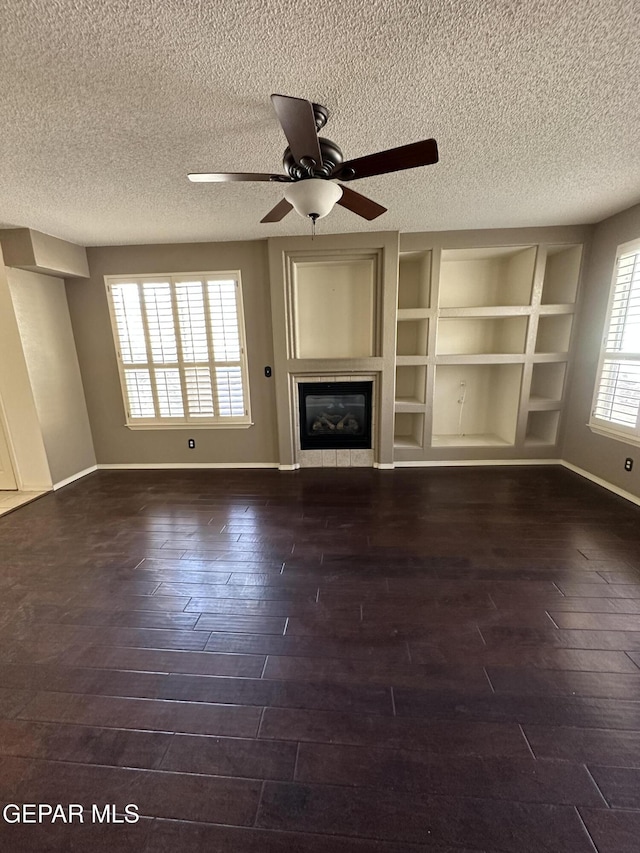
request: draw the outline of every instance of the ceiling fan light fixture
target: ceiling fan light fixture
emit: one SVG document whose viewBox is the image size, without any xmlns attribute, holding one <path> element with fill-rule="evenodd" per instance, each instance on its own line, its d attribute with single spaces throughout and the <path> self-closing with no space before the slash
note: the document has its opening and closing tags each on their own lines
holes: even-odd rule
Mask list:
<svg viewBox="0 0 640 853">
<path fill-rule="evenodd" d="M 298 214 L 306 218 L 310 218 L 314 221 L 329 214 L 341 197 L 343 192 L 340 186 L 326 179 L 318 178 L 305 178 L 287 186 L 284 191 L 285 198 L 294 208 Z"/>
</svg>

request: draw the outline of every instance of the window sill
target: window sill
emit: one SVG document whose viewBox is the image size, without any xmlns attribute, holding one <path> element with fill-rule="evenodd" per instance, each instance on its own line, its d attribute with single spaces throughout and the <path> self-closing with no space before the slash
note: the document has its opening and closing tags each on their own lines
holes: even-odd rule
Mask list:
<svg viewBox="0 0 640 853">
<path fill-rule="evenodd" d="M 588 423 L 587 426 L 592 432 L 601 436 L 636 446 L 640 446 L 640 435 L 619 432 L 613 429 L 591 423 Z"/>
<path fill-rule="evenodd" d="M 227 424 L 220 423 L 210 424 L 135 424 L 127 423 L 123 425 L 128 429 L 133 431 L 150 430 L 174 430 L 191 431 L 195 430 L 236 429 L 247 429 L 253 426 L 254 422 L 246 422 L 242 423 L 231 423 Z"/>
</svg>

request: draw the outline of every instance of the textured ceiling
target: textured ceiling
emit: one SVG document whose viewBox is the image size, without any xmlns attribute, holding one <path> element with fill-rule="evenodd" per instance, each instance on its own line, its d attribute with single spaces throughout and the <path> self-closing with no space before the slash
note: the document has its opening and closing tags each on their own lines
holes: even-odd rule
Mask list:
<svg viewBox="0 0 640 853">
<path fill-rule="evenodd" d="M 390 209 L 372 224 L 339 207 L 317 225 L 320 233 L 378 230 L 413 231 L 595 222 L 640 201 L 640 3 L 636 0 L 428 0 L 133 0 L 0 0 L 0 223 L 5 226 L 27 226 L 86 245 L 225 240 L 308 233 L 308 223 L 292 212 L 279 224 L 261 225 L 258 220 L 282 197 L 279 184 L 190 184 L 185 175 L 192 171 L 279 171 L 286 142 L 268 99 L 273 91 L 324 103 L 331 115 L 323 134 L 336 141 L 349 159 L 432 136 L 438 140 L 441 160 L 436 166 L 352 182 L 351 186 Z"/>
</svg>

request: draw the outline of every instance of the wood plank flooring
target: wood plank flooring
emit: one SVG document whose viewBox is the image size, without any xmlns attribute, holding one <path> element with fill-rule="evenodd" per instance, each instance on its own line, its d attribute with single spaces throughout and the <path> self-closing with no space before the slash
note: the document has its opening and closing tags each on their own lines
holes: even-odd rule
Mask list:
<svg viewBox="0 0 640 853">
<path fill-rule="evenodd" d="M 13 851 L 319 853 L 638 853 L 640 833 L 640 509 L 560 468 L 377 470 L 99 472 L 0 518 L 0 803 L 83 804 L 83 823 L 0 823 L 0 846 Z M 95 824 L 92 805 L 138 806 L 138 823 Z"/>
</svg>

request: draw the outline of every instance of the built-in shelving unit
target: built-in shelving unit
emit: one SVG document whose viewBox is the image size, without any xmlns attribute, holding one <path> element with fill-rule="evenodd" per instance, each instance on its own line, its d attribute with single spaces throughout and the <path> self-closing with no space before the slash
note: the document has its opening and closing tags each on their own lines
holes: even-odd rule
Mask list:
<svg viewBox="0 0 640 853">
<path fill-rule="evenodd" d="M 422 450 L 425 445 L 425 425 L 427 417 L 427 367 L 429 360 L 429 347 L 435 313 L 432 307 L 432 251 L 406 253 L 399 258 L 395 392 L 394 447 L 411 450 Z"/>
<path fill-rule="evenodd" d="M 401 256 L 399 262 L 398 307 L 399 316 L 405 311 L 428 310 L 430 306 L 431 272 L 431 251 L 408 253 Z"/>
<path fill-rule="evenodd" d="M 551 246 L 547 247 L 545 268 L 541 298 L 541 304 L 564 304 L 573 305 L 576 300 L 582 252 L 582 246 Z"/>
<path fill-rule="evenodd" d="M 426 365 L 407 366 L 396 364 L 396 411 L 411 411 L 413 407 L 424 407 L 426 400 Z"/>
<path fill-rule="evenodd" d="M 529 410 L 560 406 L 562 401 L 567 367 L 567 362 L 542 362 L 533 364 L 529 400 Z"/>
<path fill-rule="evenodd" d="M 531 446 L 542 445 L 553 445 L 556 443 L 560 414 L 560 410 L 553 411 L 530 411 L 528 415 L 525 439 L 525 445 Z"/>
<path fill-rule="evenodd" d="M 436 350 L 436 355 L 458 355 L 523 354 L 525 350 L 528 317 L 524 316 L 490 318 L 484 317 L 472 317 L 452 319 L 441 316 L 438 322 Z"/>
<path fill-rule="evenodd" d="M 536 247 L 510 247 L 506 248 L 491 248 L 443 250 L 441 258 L 439 307 L 443 309 L 454 307 L 516 306 L 528 306 L 531 301 L 533 275 L 536 256 Z"/>
<path fill-rule="evenodd" d="M 539 315 L 538 326 L 535 347 L 535 353 L 568 353 L 570 342 L 573 319 L 573 314 L 564 313 L 558 314 Z"/>
<path fill-rule="evenodd" d="M 583 246 L 576 244 L 536 244 L 505 247 L 451 248 L 408 252 L 400 255 L 398 288 L 394 449 L 397 461 L 451 458 L 453 447 L 466 458 L 529 454 L 552 450 L 557 441 L 565 390 Z"/>
<path fill-rule="evenodd" d="M 395 417 L 394 434 L 394 443 L 396 447 L 415 449 L 423 448 L 424 424 L 425 413 L 414 412 L 412 413 L 396 411 Z"/>
<path fill-rule="evenodd" d="M 427 347 L 429 323 L 428 319 L 412 319 L 398 318 L 397 329 L 397 347 L 396 351 L 398 356 L 427 356 Z"/>
<path fill-rule="evenodd" d="M 437 365 L 435 371 L 435 387 L 433 413 L 433 446 L 500 446 L 511 445 L 515 442 L 522 375 L 522 364 L 470 364 Z"/>
</svg>

